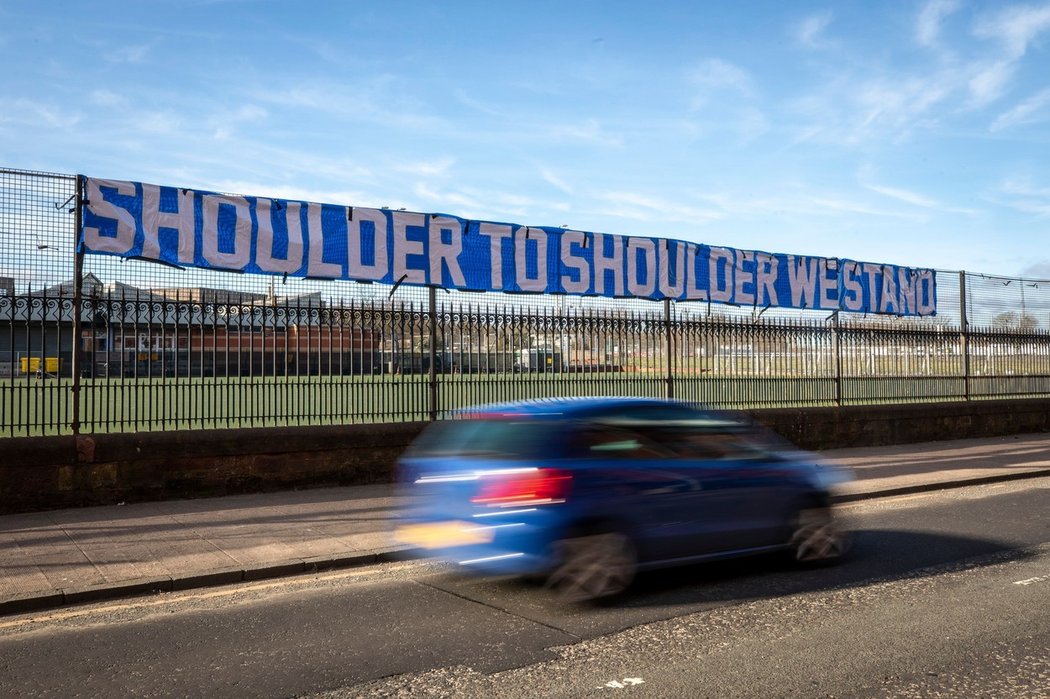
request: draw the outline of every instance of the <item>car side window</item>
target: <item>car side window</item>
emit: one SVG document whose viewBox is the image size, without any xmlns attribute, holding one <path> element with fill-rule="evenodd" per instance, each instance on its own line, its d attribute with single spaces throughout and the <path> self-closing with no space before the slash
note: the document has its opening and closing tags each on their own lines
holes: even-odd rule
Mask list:
<svg viewBox="0 0 1050 699">
<path fill-rule="evenodd" d="M 574 439 L 576 455 L 582 457 L 633 460 L 673 457 L 673 452 L 656 440 L 644 430 L 624 426 L 589 424 L 582 427 Z"/>
<path fill-rule="evenodd" d="M 677 455 L 683 458 L 690 458 L 706 460 L 737 460 L 762 458 L 765 454 L 761 448 L 747 440 L 746 435 L 726 430 L 683 429 L 669 441 L 675 445 Z"/>
</svg>

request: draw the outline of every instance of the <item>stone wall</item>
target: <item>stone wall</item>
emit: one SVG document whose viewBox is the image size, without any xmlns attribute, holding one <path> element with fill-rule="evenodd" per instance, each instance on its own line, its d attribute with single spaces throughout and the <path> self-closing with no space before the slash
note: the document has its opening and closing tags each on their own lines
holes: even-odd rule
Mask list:
<svg viewBox="0 0 1050 699">
<path fill-rule="evenodd" d="M 423 423 L 241 429 L 0 439 L 0 513 L 163 499 L 173 499 L 310 487 L 390 482 L 397 457 L 423 427 Z"/>
<path fill-rule="evenodd" d="M 758 420 L 802 448 L 816 450 L 888 445 L 1030 433 L 1050 432 L 1050 400 L 1042 399 L 1023 400 L 996 400 L 946 403 L 926 403 L 868 406 L 757 410 L 750 413 Z"/>
<path fill-rule="evenodd" d="M 271 490 L 384 482 L 392 480 L 396 458 L 418 433 L 423 423 L 338 426 L 267 428 L 0 439 L 0 513 L 163 499 L 199 497 Z M 757 419 L 799 446 L 814 450 L 1042 432 L 1050 431 L 1050 399 L 766 410 L 750 412 Z"/>
</svg>

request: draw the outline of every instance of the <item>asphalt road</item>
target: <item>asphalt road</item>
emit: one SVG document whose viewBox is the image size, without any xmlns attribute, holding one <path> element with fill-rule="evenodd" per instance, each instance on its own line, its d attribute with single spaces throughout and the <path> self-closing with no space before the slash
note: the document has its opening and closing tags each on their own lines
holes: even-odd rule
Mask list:
<svg viewBox="0 0 1050 699">
<path fill-rule="evenodd" d="M 329 696 L 709 696 L 713 697 L 946 696 L 1050 697 L 1050 478 L 863 502 L 845 509 L 858 535 L 854 552 L 843 565 L 800 571 L 772 557 L 643 575 L 633 592 L 617 604 L 598 608 L 558 606 L 541 587 L 516 582 L 459 578 L 439 564 L 417 561 L 9 617 L 0 622 L 0 682 L 5 696 Z"/>
</svg>

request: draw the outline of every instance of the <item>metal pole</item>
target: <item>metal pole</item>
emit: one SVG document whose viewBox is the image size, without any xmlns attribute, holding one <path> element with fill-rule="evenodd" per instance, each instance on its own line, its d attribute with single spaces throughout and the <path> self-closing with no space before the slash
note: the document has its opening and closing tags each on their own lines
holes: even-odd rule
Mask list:
<svg viewBox="0 0 1050 699">
<path fill-rule="evenodd" d="M 78 435 L 80 431 L 80 405 L 82 354 L 83 270 L 84 254 L 80 248 L 79 241 L 83 218 L 83 203 L 84 179 L 82 175 L 77 175 L 75 183 L 75 205 L 74 209 L 75 225 L 73 245 L 74 255 L 74 269 L 72 361 L 72 391 L 71 430 L 74 435 Z"/>
<path fill-rule="evenodd" d="M 435 421 L 437 417 L 437 334 L 436 287 L 432 285 L 428 287 L 429 305 L 429 416 L 431 421 Z"/>
<path fill-rule="evenodd" d="M 674 398 L 673 363 L 672 313 L 671 302 L 669 298 L 664 298 L 664 305 L 665 344 L 666 352 L 666 396 L 669 400 Z"/>
<path fill-rule="evenodd" d="M 971 372 L 969 342 L 969 329 L 966 286 L 966 271 L 959 271 L 960 287 L 960 349 L 963 361 L 964 393 L 964 400 L 971 401 Z"/>
<path fill-rule="evenodd" d="M 842 361 L 841 338 L 841 333 L 839 321 L 840 315 L 839 311 L 835 311 L 833 318 L 833 340 L 835 352 L 835 384 L 836 390 L 835 403 L 838 407 L 842 405 Z"/>
</svg>

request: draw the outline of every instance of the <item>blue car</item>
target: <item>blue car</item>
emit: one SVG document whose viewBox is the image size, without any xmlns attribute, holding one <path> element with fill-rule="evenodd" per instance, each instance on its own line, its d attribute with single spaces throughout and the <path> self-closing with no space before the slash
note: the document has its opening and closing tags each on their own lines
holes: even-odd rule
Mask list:
<svg viewBox="0 0 1050 699">
<path fill-rule="evenodd" d="M 568 602 L 613 597 L 629 587 L 637 571 L 778 550 L 789 551 L 799 562 L 824 562 L 840 557 L 848 549 L 848 533 L 838 526 L 832 505 L 832 488 L 850 475 L 790 446 L 745 420 L 678 401 L 638 398 L 576 398 L 503 403 L 462 410 L 428 427 L 400 459 L 400 477 L 412 497 L 396 538 L 480 573 L 541 576 Z"/>
</svg>

